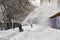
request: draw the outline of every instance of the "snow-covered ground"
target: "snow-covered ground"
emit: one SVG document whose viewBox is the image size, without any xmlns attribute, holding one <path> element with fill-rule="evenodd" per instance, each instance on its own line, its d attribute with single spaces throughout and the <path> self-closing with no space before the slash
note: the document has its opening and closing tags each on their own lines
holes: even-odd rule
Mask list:
<svg viewBox="0 0 60 40">
<path fill-rule="evenodd" d="M 27 31 L 20 33 L 9 40 L 60 40 L 60 30 L 56 30 L 51 28 L 46 28 L 46 29 L 39 32 L 35 32 Z"/>
<path fill-rule="evenodd" d="M 4 30 L 0 30 L 0 40 L 9 40 L 9 39 L 17 34 L 18 34 L 18 28 L 16 28 L 14 29 Z"/>
<path fill-rule="evenodd" d="M 30 25 L 26 26 L 23 26 L 24 31 L 23 32 L 19 32 L 18 29 L 18 28 L 8 30 L 4 31 L 6 30 L 0 31 L 0 40 L 60 40 L 60 30 L 55 29 L 48 27 L 44 27 L 39 25 L 33 24 L 33 25 L 32 29 Z"/>
</svg>

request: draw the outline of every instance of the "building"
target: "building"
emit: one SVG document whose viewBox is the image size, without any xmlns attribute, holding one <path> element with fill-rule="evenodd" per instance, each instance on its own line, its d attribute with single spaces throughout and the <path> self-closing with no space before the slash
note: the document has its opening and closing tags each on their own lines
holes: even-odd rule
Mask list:
<svg viewBox="0 0 60 40">
<path fill-rule="evenodd" d="M 53 28 L 60 29 L 60 12 L 58 13 L 57 13 L 50 17 L 50 21 L 52 29 Z"/>
</svg>

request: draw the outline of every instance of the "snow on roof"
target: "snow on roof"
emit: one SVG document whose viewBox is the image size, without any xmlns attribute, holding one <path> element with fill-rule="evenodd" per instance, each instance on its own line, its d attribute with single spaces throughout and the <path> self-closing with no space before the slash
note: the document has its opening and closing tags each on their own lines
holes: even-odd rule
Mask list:
<svg viewBox="0 0 60 40">
<path fill-rule="evenodd" d="M 60 12 L 60 10 L 56 10 L 58 11 L 52 12 L 54 13 L 49 16 L 50 17 L 51 17 Z"/>
</svg>

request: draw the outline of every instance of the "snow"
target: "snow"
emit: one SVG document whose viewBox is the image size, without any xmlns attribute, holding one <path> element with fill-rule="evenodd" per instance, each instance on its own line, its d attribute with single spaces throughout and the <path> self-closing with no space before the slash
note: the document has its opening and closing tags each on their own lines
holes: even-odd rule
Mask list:
<svg viewBox="0 0 60 40">
<path fill-rule="evenodd" d="M 25 30 L 24 32 L 19 33 L 9 40 L 60 40 L 60 36 L 59 38 L 60 34 L 60 30 L 55 29 L 48 27 L 47 28 L 43 28 L 43 30 L 39 31 L 33 31 L 29 29 L 31 31 L 26 30 L 28 31 Z M 34 25 L 34 27 L 37 26 L 38 27 L 38 25 Z M 34 28 L 35 30 L 37 29 L 35 28 Z M 41 27 L 40 28 L 41 30 Z M 40 29 L 38 29 L 38 30 L 39 30 Z"/>
<path fill-rule="evenodd" d="M 49 21 L 50 17 L 55 14 L 59 12 L 60 11 L 56 5 L 51 3 L 46 3 L 48 4 L 44 4 L 40 6 L 35 9 L 27 16 L 23 22 L 23 24 L 26 23 L 31 24 L 35 23 L 33 24 L 38 24 L 42 26 L 50 26 Z"/>
<path fill-rule="evenodd" d="M 30 25 L 24 26 L 23 27 L 24 31 L 22 32 L 18 32 L 18 28 L 7 30 L 0 31 L 0 40 L 60 40 L 60 36 L 59 38 L 60 34 L 60 30 L 55 29 L 48 27 L 41 26 L 39 25 L 33 24 L 33 25 L 32 29 Z"/>
<path fill-rule="evenodd" d="M 18 34 L 18 28 L 14 29 L 6 30 L 0 30 L 0 40 L 7 40 L 14 36 L 14 35 Z"/>
<path fill-rule="evenodd" d="M 36 24 L 32 24 L 33 26 L 31 28 L 31 25 L 25 26 L 23 26 L 24 31 L 30 31 L 34 32 L 37 31 L 41 31 L 45 29 L 46 27 L 45 26 L 41 26 Z"/>
<path fill-rule="evenodd" d="M 24 32 L 21 32 L 14 36 L 14 37 L 10 38 L 10 40 L 60 40 L 60 30 L 59 29 L 54 29 L 49 26 L 45 26 L 44 24 L 46 24 L 46 22 L 47 22 L 48 18 L 52 15 L 54 15 L 55 13 L 58 13 L 60 10 L 59 11 L 55 4 L 50 4 L 51 3 L 43 4 L 42 6 L 40 6 L 33 11 L 27 17 L 23 22 L 23 23 L 27 23 L 30 20 L 30 23 L 31 21 L 33 22 L 34 20 L 37 20 L 38 21 L 38 24 L 40 23 L 40 25 L 37 25 L 37 24 L 33 24 L 33 27 L 31 28 L 31 25 L 28 25 L 28 26 L 23 26 Z M 45 15 L 45 13 L 47 14 Z M 43 25 L 41 25 L 42 23 Z M 37 19 L 34 18 L 37 18 Z M 33 20 L 33 21 L 32 20 Z"/>
<path fill-rule="evenodd" d="M 3 30 L 1 31 L 0 29 L 0 40 L 60 40 L 60 30 L 59 29 L 55 29 L 51 28 L 48 24 L 50 23 L 48 23 L 49 17 L 60 11 L 60 9 L 59 11 L 55 4 L 51 4 L 51 3 L 44 4 L 41 6 L 39 6 L 39 2 L 41 1 L 37 2 L 39 1 L 30 1 L 34 4 L 32 5 L 38 6 L 40 7 L 38 7 L 27 16 L 27 18 L 23 21 L 23 25 L 24 23 L 28 23 L 30 25 L 23 26 L 24 31 L 23 32 L 19 32 L 18 28 L 7 30 Z M 35 24 L 34 23 L 32 28 L 30 24 L 35 21 L 36 21 L 38 22 Z M 35 3 L 36 3 L 36 4 L 35 5 Z M 45 15 L 45 13 L 46 13 L 46 14 Z M 29 21 L 30 21 L 30 22 L 29 23 Z M 47 27 L 47 25 L 48 25 L 48 26 Z"/>
</svg>

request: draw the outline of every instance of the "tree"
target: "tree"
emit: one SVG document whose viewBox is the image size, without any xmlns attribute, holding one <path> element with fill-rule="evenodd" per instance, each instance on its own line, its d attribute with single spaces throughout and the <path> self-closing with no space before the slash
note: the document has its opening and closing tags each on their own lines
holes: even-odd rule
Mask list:
<svg viewBox="0 0 60 40">
<path fill-rule="evenodd" d="M 31 8 L 32 4 L 28 1 L 30 0 L 0 0 L 0 4 L 2 4 L 3 8 L 4 6 L 2 13 L 3 11 L 3 14 L 4 18 L 3 16 L 4 23 L 12 23 L 12 19 L 16 18 L 17 15 L 22 14 L 26 13 L 27 11 L 31 11 L 32 7 Z M 22 15 L 20 15 L 20 16 L 21 16 Z"/>
</svg>

